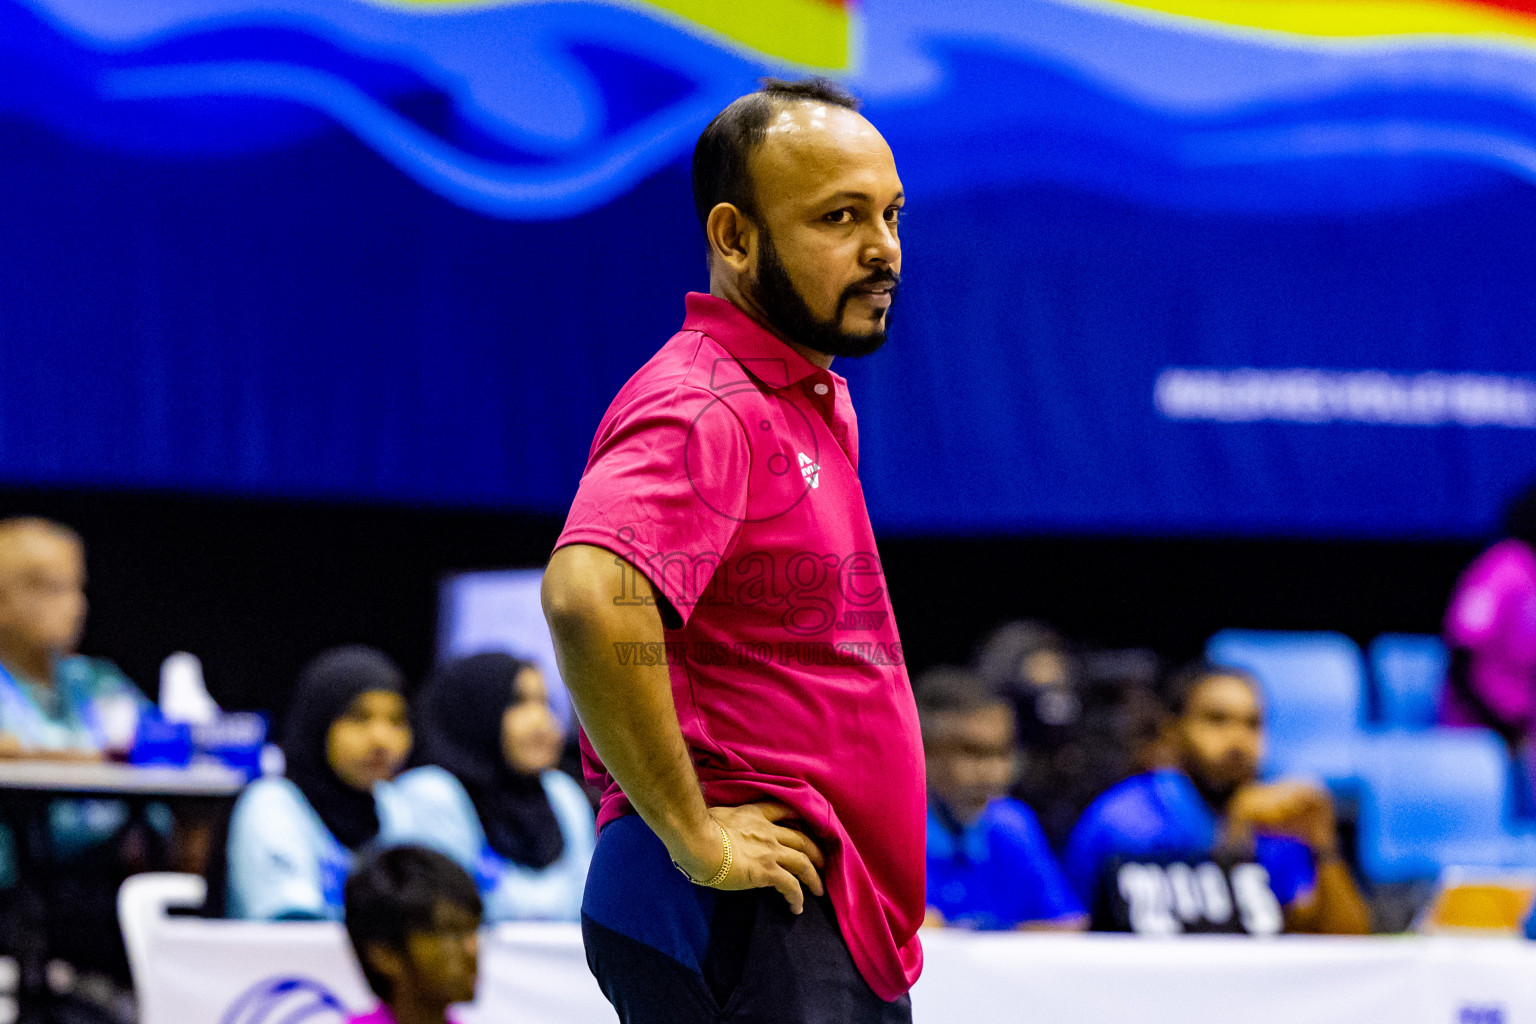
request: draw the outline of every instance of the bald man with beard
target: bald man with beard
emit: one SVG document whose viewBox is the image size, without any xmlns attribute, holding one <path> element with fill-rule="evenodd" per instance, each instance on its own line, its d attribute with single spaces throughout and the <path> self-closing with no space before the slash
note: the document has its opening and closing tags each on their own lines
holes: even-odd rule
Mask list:
<svg viewBox="0 0 1536 1024">
<path fill-rule="evenodd" d="M 695 207 L 709 252 L 710 292 L 687 295 L 682 329 L 620 390 L 599 427 L 580 486 L 545 576 L 543 597 L 562 672 L 582 724 L 586 777 L 603 792 L 599 836 L 582 907 L 588 963 L 625 1024 L 794 1022 L 810 1024 L 901 1024 L 912 1019 L 908 991 L 921 969 L 926 805 L 921 738 L 910 684 L 858 475 L 858 429 L 846 380 L 830 370 L 834 358 L 867 356 L 883 345 L 901 271 L 900 216 L 906 198 L 890 147 L 848 94 L 830 81 L 770 82 L 727 107 L 702 133 L 692 160 Z"/>
</svg>

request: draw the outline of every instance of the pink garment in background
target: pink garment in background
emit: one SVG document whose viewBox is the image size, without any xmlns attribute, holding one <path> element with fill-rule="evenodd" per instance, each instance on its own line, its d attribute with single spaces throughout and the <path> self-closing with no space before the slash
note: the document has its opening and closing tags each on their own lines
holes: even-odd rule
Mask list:
<svg viewBox="0 0 1536 1024">
<path fill-rule="evenodd" d="M 381 1004 L 373 1011 L 366 1014 L 351 1016 L 347 1024 L 396 1024 L 395 1018 L 386 1006 Z"/>
<path fill-rule="evenodd" d="M 396 1019 L 387 1006 L 381 1004 L 373 1011 L 366 1014 L 349 1017 L 348 1024 L 396 1024 Z M 456 1024 L 454 1017 L 450 1013 L 447 1019 L 449 1024 Z"/>
<path fill-rule="evenodd" d="M 1443 637 L 1451 648 L 1463 648 L 1471 653 L 1469 680 L 1472 689 L 1504 722 L 1527 732 L 1536 724 L 1536 552 L 1522 541 L 1507 539 L 1490 548 L 1475 560 L 1460 578 L 1446 614 Z M 1441 722 L 1451 725 L 1481 725 L 1480 720 L 1448 686 L 1443 694 L 1440 714 Z"/>
</svg>

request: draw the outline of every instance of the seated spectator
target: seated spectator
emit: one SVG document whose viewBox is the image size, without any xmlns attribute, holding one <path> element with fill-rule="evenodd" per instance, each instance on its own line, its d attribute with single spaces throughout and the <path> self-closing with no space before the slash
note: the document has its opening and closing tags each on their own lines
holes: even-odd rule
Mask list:
<svg viewBox="0 0 1536 1024">
<path fill-rule="evenodd" d="M 565 742 L 548 703 L 544 679 L 537 666 L 502 653 L 484 653 L 449 663 L 429 682 L 418 702 L 422 742 L 418 760 L 444 768 L 461 783 L 471 806 L 463 806 L 478 858 L 477 878 L 489 921 L 530 919 L 578 921 L 586 875 L 595 843 L 594 816 L 583 790 L 572 778 L 555 768 Z"/>
<path fill-rule="evenodd" d="M 1077 930 L 1086 926 L 1087 918 L 1059 867 L 1030 808 L 1006 795 L 1018 769 L 1014 712 L 1008 700 L 965 670 L 939 667 L 924 674 L 915 687 L 927 764 L 929 807 L 927 834 L 927 924 L 990 930 L 1017 929 Z"/>
<path fill-rule="evenodd" d="M 97 761 L 110 752 L 124 753 L 132 743 L 139 713 L 149 702 L 111 663 L 75 654 L 86 616 L 84 546 L 79 537 L 68 528 L 41 518 L 14 518 L 0 522 L 0 757 Z"/>
<path fill-rule="evenodd" d="M 348 878 L 345 888 L 345 926 L 355 954 L 370 988 L 382 1003 L 374 1012 L 351 1018 L 349 1024 L 449 1024 L 448 1006 L 474 999 L 478 973 L 478 932 L 482 922 L 482 906 L 474 882 L 460 866 L 441 854 L 418 846 L 399 846 L 371 856 Z"/>
<path fill-rule="evenodd" d="M 1200 931 L 1230 931 L 1266 934 L 1282 931 L 1363 935 L 1369 930 L 1369 915 L 1341 854 L 1331 799 L 1324 789 L 1302 782 L 1262 784 L 1256 780 L 1263 747 L 1262 707 L 1256 681 L 1240 671 L 1199 662 L 1176 673 L 1168 685 L 1169 744 L 1179 767 L 1139 774 L 1110 789 L 1089 807 L 1073 833 L 1066 852 L 1067 873 L 1092 914 L 1093 928 L 1159 934 Z"/>
<path fill-rule="evenodd" d="M 1102 650 L 1071 644 L 1057 630 L 1040 621 L 1013 621 L 994 629 L 978 646 L 971 666 L 985 683 L 1009 699 L 1015 708 L 1023 764 L 1010 794 L 1032 808 L 1053 850 L 1063 847 L 1083 811 L 1108 786 L 1145 767 L 1157 753 L 1150 741 L 1161 725 L 1160 705 L 1152 690 L 1159 670 L 1156 656 L 1147 650 Z"/>
<path fill-rule="evenodd" d="M 1054 748 L 1070 738 L 1071 729 L 1078 721 L 1083 711 L 1079 695 L 1081 667 L 1062 635 L 1047 624 L 1036 621 L 1016 621 L 1005 624 L 989 634 L 976 653 L 973 664 L 979 675 L 1014 704 L 1021 740 L 1030 747 Z"/>
<path fill-rule="evenodd" d="M 1513 498 L 1504 514 L 1503 539 L 1484 552 L 1462 573 L 1445 616 L 1444 638 L 1452 653 L 1451 669 L 1439 716 L 1446 725 L 1481 725 L 1499 731 L 1513 751 L 1520 752 L 1536 723 L 1536 487 L 1535 483 Z"/>
<path fill-rule="evenodd" d="M 462 828 L 448 811 L 459 785 L 441 769 L 419 768 L 395 780 L 413 745 L 401 671 L 383 654 L 368 647 L 342 647 L 321 654 L 303 670 L 288 714 L 283 743 L 288 777 L 264 777 L 246 788 L 232 811 L 227 848 L 227 915 L 255 919 L 334 919 L 341 915 L 344 882 L 357 853 L 417 841 L 455 854 L 466 868 L 473 865 L 473 850 L 451 844 Z"/>
<path fill-rule="evenodd" d="M 81 537 L 63 525 L 40 518 L 13 518 L 0 521 L 0 757 L 90 762 L 131 747 L 141 711 L 150 705 L 142 693 L 111 663 L 75 653 L 87 616 L 85 551 Z M 133 823 L 126 803 L 114 800 L 54 800 L 48 812 L 51 853 L 63 866 L 48 891 L 53 950 L 79 967 L 108 973 L 121 983 L 127 982 L 127 961 L 115 923 L 116 888 L 131 870 L 144 868 L 144 855 L 170 831 L 169 811 L 158 804 L 149 810 L 159 835 Z M 9 830 L 0 829 L 0 886 L 15 883 L 14 839 Z M 99 927 L 80 927 L 80 921 L 102 922 Z"/>
</svg>

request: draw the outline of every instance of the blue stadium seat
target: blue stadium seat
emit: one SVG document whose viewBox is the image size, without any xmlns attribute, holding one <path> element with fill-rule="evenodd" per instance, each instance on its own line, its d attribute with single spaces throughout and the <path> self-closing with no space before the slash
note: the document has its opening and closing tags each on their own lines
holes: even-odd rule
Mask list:
<svg viewBox="0 0 1536 1024">
<path fill-rule="evenodd" d="M 1387 728 L 1423 729 L 1433 726 L 1437 722 L 1439 702 L 1449 663 L 1449 652 L 1440 638 L 1430 635 L 1381 634 L 1369 645 L 1368 656 L 1379 702 L 1380 723 Z"/>
<path fill-rule="evenodd" d="M 1256 677 L 1264 690 L 1268 750 L 1265 767 L 1266 775 L 1303 775 L 1316 778 L 1343 792 L 1351 790 L 1356 780 L 1356 762 L 1362 743 L 1365 671 L 1363 656 L 1355 642 L 1339 633 L 1281 632 L 1226 630 L 1213 635 L 1206 648 L 1209 660 L 1249 671 Z"/>
<path fill-rule="evenodd" d="M 1503 742 L 1490 731 L 1472 728 L 1439 728 L 1417 732 L 1384 733 L 1373 737 L 1357 762 L 1363 785 L 1358 834 L 1362 869 L 1373 882 L 1388 883 L 1432 879 L 1449 866 L 1536 869 L 1536 831 L 1509 823 L 1509 757 Z"/>
</svg>

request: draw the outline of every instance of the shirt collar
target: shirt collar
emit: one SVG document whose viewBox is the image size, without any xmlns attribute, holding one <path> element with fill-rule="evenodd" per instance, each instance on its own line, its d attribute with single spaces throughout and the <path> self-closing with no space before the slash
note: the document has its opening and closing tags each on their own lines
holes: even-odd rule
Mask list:
<svg viewBox="0 0 1536 1024">
<path fill-rule="evenodd" d="M 814 376 L 833 381 L 842 381 L 837 375 L 814 365 L 728 300 L 704 293 L 691 292 L 686 295 L 686 315 L 682 330 L 705 333 L 724 347 L 753 378 L 773 389 L 782 389 Z M 716 379 L 711 384 L 717 388 L 731 381 Z M 717 367 L 716 378 L 721 376 Z"/>
<path fill-rule="evenodd" d="M 937 795 L 929 794 L 929 816 L 927 834 L 929 854 L 938 859 L 950 860 L 961 857 L 973 863 L 982 863 L 989 859 L 990 806 L 969 826 L 962 825 L 948 806 Z"/>
</svg>

